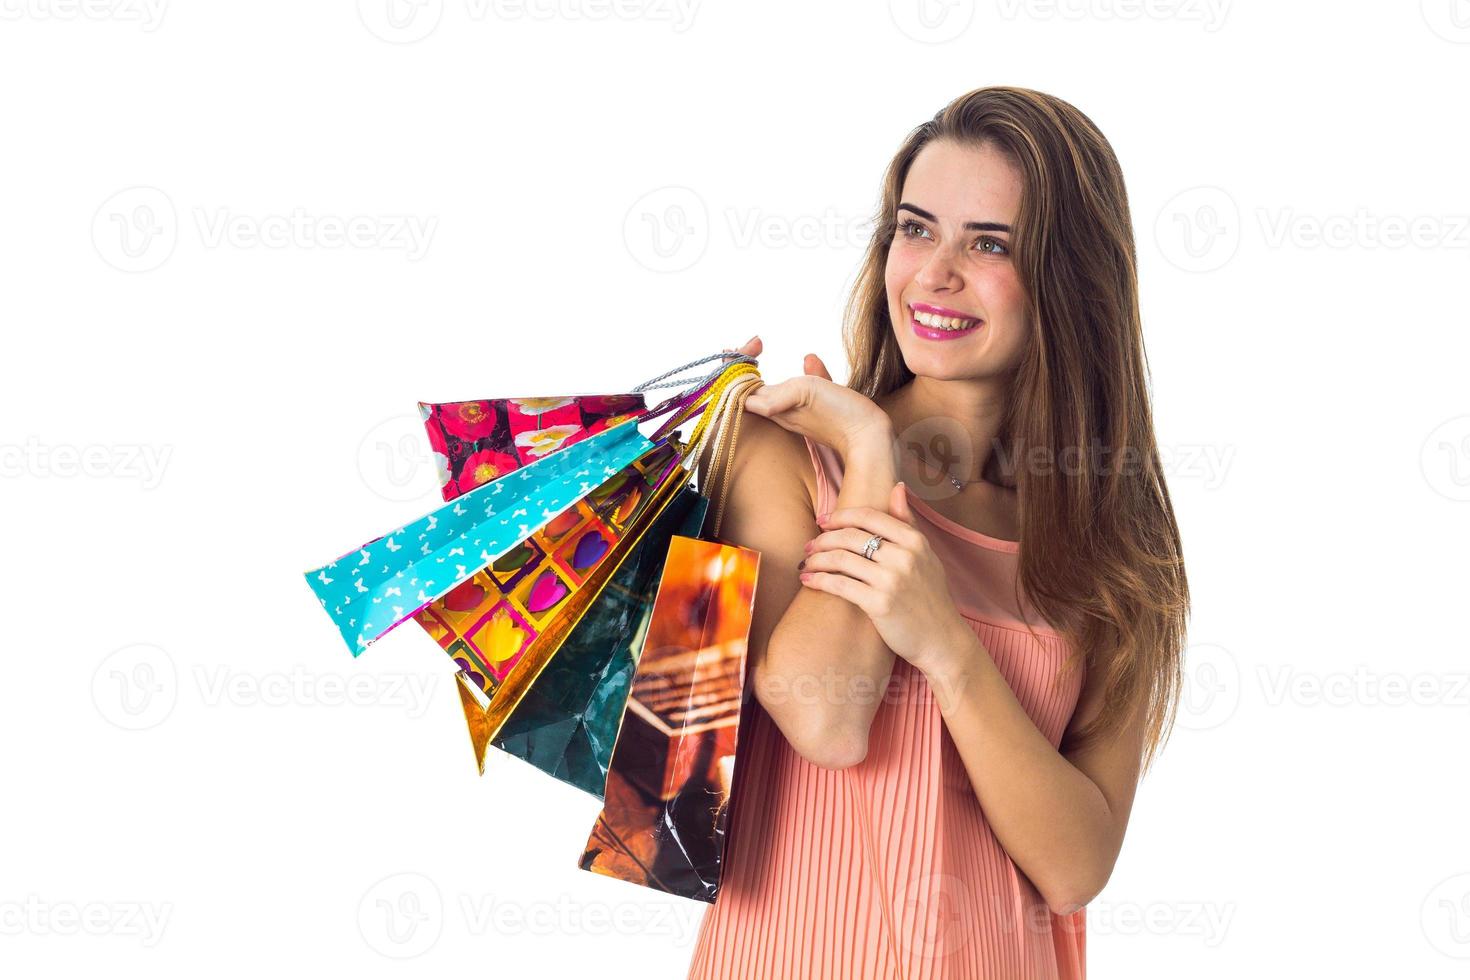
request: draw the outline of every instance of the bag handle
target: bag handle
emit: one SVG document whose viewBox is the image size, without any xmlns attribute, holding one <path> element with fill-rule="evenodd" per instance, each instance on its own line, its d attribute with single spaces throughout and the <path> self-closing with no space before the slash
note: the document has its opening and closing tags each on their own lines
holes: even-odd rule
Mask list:
<svg viewBox="0 0 1470 980">
<path fill-rule="evenodd" d="M 707 496 L 714 497 L 713 487 L 719 487 L 711 534 L 717 536 L 722 520 L 725 501 L 727 497 L 735 449 L 744 412 L 744 403 L 749 394 L 765 384 L 752 366 L 733 366 L 728 376 L 720 378 L 718 393 L 711 392 L 710 404 L 705 405 L 700 424 L 690 442 L 689 458 L 695 466 L 708 448 L 712 451 L 712 457 L 702 490 Z"/>
</svg>

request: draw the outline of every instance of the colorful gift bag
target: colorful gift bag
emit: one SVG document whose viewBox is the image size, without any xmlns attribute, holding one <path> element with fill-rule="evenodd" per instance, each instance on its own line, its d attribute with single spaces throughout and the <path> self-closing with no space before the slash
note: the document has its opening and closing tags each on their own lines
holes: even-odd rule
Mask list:
<svg viewBox="0 0 1470 980">
<path fill-rule="evenodd" d="M 746 653 L 760 558 L 756 551 L 716 540 L 743 398 L 760 382 L 746 375 L 724 392 L 713 412 L 719 426 L 712 474 L 724 463 L 720 496 L 708 538 L 679 535 L 672 538 L 607 775 L 603 806 L 579 863 L 584 869 L 697 900 L 715 901 L 724 855 L 729 804 L 735 791 L 735 763 L 743 700 Z M 726 451 L 721 445 L 729 432 L 732 446 Z"/>
<path fill-rule="evenodd" d="M 427 433 L 444 498 L 446 502 L 560 449 L 572 445 L 645 409 L 644 394 L 636 393 L 487 399 L 445 403 L 418 403 Z"/>
<path fill-rule="evenodd" d="M 609 768 L 604 795 L 605 802 L 580 861 L 581 868 L 690 898 L 713 903 L 718 891 L 741 715 L 745 656 L 760 553 L 715 541 L 676 535 L 672 541 Z"/>
<path fill-rule="evenodd" d="M 755 373 L 749 364 L 730 364 L 710 376 L 709 382 L 687 399 L 666 404 L 644 416 L 675 410 L 656 435 L 656 448 L 578 504 L 416 617 L 459 666 L 459 692 L 477 762 L 483 773 L 485 751 L 588 611 L 595 605 L 616 569 L 688 480 L 687 458 L 697 458 L 711 432 L 705 406 L 719 401 L 733 380 Z M 665 435 L 672 425 L 697 413 L 701 418 L 687 447 Z M 600 796 L 600 784 L 590 790 Z"/>
<path fill-rule="evenodd" d="M 484 751 L 550 661 L 596 601 L 620 565 L 686 482 L 687 472 L 678 465 L 678 446 L 661 439 L 655 448 L 444 597 L 417 613 L 415 618 L 457 664 L 460 695 L 478 764 L 483 773 Z"/>
<path fill-rule="evenodd" d="M 698 536 L 707 512 L 708 499 L 686 485 L 647 531 L 588 612 L 580 620 L 490 744 L 524 760 L 555 777 L 602 799 L 614 743 L 671 538 L 676 534 Z"/>
<path fill-rule="evenodd" d="M 654 446 L 638 430 L 635 416 L 475 489 L 416 521 L 370 541 L 333 562 L 306 573 L 306 580 L 355 656 L 370 643 L 511 550 Z"/>
</svg>

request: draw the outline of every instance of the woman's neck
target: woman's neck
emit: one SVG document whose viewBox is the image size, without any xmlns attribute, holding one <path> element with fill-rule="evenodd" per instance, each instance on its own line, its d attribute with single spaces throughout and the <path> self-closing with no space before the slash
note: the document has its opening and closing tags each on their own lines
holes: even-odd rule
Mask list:
<svg viewBox="0 0 1470 980">
<path fill-rule="evenodd" d="M 995 450 L 1004 411 L 1004 398 L 989 381 L 954 381 L 917 377 L 905 385 L 874 400 L 889 416 L 900 451 L 900 473 L 908 472 L 928 483 L 954 476 L 968 487 L 981 481 L 1003 490 L 1014 490 L 1014 482 L 1002 478 L 1000 462 Z"/>
</svg>

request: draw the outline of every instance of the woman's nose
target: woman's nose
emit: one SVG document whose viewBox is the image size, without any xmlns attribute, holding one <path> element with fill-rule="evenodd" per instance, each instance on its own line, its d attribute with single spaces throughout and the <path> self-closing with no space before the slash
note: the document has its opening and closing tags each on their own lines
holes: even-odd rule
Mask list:
<svg viewBox="0 0 1470 980">
<path fill-rule="evenodd" d="M 941 247 L 934 250 L 916 276 L 916 280 L 921 287 L 932 288 L 957 285 L 959 280 L 957 257 L 949 247 Z"/>
</svg>

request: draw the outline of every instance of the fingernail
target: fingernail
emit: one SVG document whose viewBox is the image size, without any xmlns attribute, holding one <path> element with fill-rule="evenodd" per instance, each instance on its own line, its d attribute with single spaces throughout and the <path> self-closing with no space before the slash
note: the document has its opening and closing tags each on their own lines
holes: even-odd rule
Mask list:
<svg viewBox="0 0 1470 980">
<path fill-rule="evenodd" d="M 759 335 L 753 335 L 747 342 L 747 344 L 756 340 L 759 339 Z"/>
</svg>

